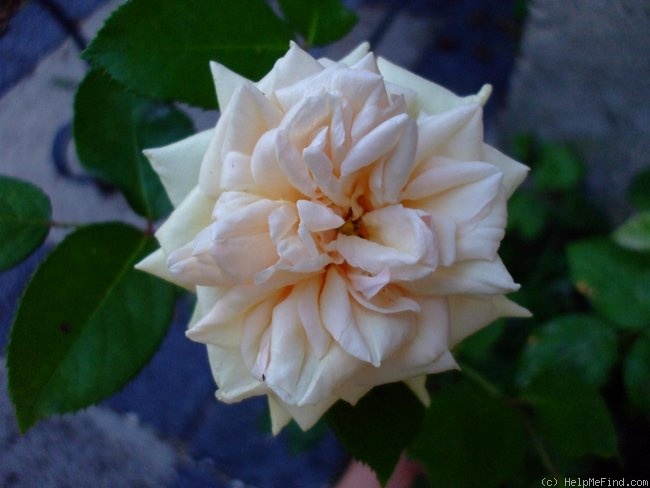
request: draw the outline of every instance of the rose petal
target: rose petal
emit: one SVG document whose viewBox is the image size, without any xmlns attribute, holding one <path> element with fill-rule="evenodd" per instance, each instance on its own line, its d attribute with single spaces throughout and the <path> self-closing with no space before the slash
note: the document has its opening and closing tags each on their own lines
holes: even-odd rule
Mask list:
<svg viewBox="0 0 650 488">
<path fill-rule="evenodd" d="M 394 205 L 367 213 L 362 220 L 368 235 L 367 239 L 356 236 L 341 235 L 327 247 L 339 252 L 349 264 L 373 274 L 379 274 L 386 268 L 390 270 L 393 277 L 398 276 L 402 279 L 417 279 L 424 268 L 431 272 L 437 265 L 435 238 L 430 227 L 422 220 L 421 212 L 398 205 Z"/>
<path fill-rule="evenodd" d="M 217 286 L 229 284 L 233 281 L 223 273 L 213 260 L 209 259 L 201 259 L 194 255 L 195 241 L 193 241 L 171 253 L 167 260 L 167 265 L 172 276 L 178 280 L 188 284 L 192 283 L 196 285 L 209 286 Z"/>
<path fill-rule="evenodd" d="M 220 185 L 228 190 L 247 191 L 254 191 L 256 186 L 251 171 L 251 156 L 234 151 L 230 151 L 224 156 L 221 169 L 220 180 Z"/>
<path fill-rule="evenodd" d="M 332 340 L 331 336 L 324 327 L 320 318 L 318 302 L 323 283 L 323 276 L 321 275 L 306 281 L 303 285 L 299 292 L 301 296 L 298 301 L 298 313 L 311 347 L 318 358 L 322 359 L 331 346 Z"/>
<path fill-rule="evenodd" d="M 506 190 L 506 197 L 509 198 L 514 191 L 521 183 L 525 178 L 529 170 L 528 167 L 508 157 L 489 145 L 483 144 L 483 159 L 488 162 L 498 167 L 504 174 L 502 182 Z"/>
<path fill-rule="evenodd" d="M 294 42 L 290 40 L 290 46 L 288 51 L 282 58 L 278 59 L 269 73 L 257 83 L 257 87 L 264 93 L 271 95 L 282 88 L 302 80 L 323 70 L 323 66 L 311 56 L 303 50 Z"/>
<path fill-rule="evenodd" d="M 416 331 L 417 314 L 410 310 L 388 313 L 384 311 L 379 312 L 361 305 L 357 300 L 351 301 L 354 321 L 359 332 L 363 336 L 366 346 L 370 352 L 371 362 L 375 367 L 379 367 L 384 359 L 391 355 L 413 337 Z"/>
<path fill-rule="evenodd" d="M 335 268 L 331 267 L 327 273 L 324 286 L 321 292 L 319 306 L 321 319 L 324 326 L 347 353 L 363 361 L 373 363 L 372 353 L 358 329 L 355 320 L 346 283 Z"/>
<path fill-rule="evenodd" d="M 266 393 L 268 389 L 264 383 L 260 382 L 249 373 L 245 365 L 237 348 L 222 348 L 211 345 L 207 345 L 208 357 L 213 376 L 219 388 L 216 393 L 216 397 L 220 400 L 229 403 L 240 401 L 245 398 Z"/>
<path fill-rule="evenodd" d="M 390 282 L 391 276 L 388 268 L 383 268 L 378 274 L 369 274 L 357 270 L 353 270 L 348 273 L 348 277 L 354 289 L 363 295 L 368 300 L 372 299 L 380 290 Z"/>
<path fill-rule="evenodd" d="M 305 332 L 300 320 L 297 298 L 301 294 L 294 289 L 289 296 L 280 301 L 273 309 L 272 318 L 270 326 L 270 339 L 268 355 L 268 363 L 263 371 L 267 385 L 283 400 L 290 403 L 296 403 L 302 394 L 300 382 L 310 381 L 313 371 L 318 366 L 318 360 L 309 348 Z"/>
<path fill-rule="evenodd" d="M 174 251 L 185 245 L 188 242 L 192 241 L 197 234 L 211 222 L 211 214 L 216 201 L 196 186 L 172 213 L 168 219 L 159 229 L 155 235 L 166 255 L 170 255 Z"/>
<path fill-rule="evenodd" d="M 372 196 L 372 203 L 377 207 L 398 203 L 400 194 L 409 178 L 416 159 L 414 159 L 418 137 L 418 132 L 416 123 L 409 119 L 393 152 L 387 159 L 373 169 L 370 175 L 369 184 Z"/>
<path fill-rule="evenodd" d="M 376 58 L 372 52 L 368 52 L 366 55 L 359 59 L 349 67 L 352 69 L 368 71 L 376 74 L 381 75 L 380 71 L 377 64 Z"/>
<path fill-rule="evenodd" d="M 430 114 L 434 114 L 463 105 L 477 103 L 484 104 L 488 97 L 491 90 L 490 86 L 486 85 L 480 90 L 478 94 L 465 97 L 460 97 L 448 90 L 438 85 L 416 75 L 392 63 L 379 56 L 377 62 L 380 70 L 386 80 L 397 86 L 403 87 L 415 91 L 418 95 L 418 103 L 421 109 Z"/>
<path fill-rule="evenodd" d="M 296 204 L 301 223 L 311 232 L 320 232 L 337 228 L 343 225 L 345 221 L 330 208 L 321 204 L 306 200 L 298 200 Z"/>
<path fill-rule="evenodd" d="M 370 48 L 370 44 L 367 42 L 363 42 L 354 49 L 339 61 L 339 62 L 349 66 L 351 66 L 361 59 L 366 56 Z M 334 62 L 325 58 L 326 61 Z M 318 61 L 322 61 L 322 59 Z"/>
<path fill-rule="evenodd" d="M 375 385 L 404 380 L 406 378 L 458 368 L 448 349 L 449 329 L 449 319 L 447 301 L 440 298 L 432 297 L 418 300 L 421 308 L 421 313 L 417 314 L 417 330 L 408 344 L 397 351 L 378 368 L 367 366 L 358 372 L 350 382 L 360 384 Z"/>
<path fill-rule="evenodd" d="M 409 120 L 407 114 L 400 114 L 381 123 L 362 138 L 352 147 L 341 164 L 341 175 L 344 177 L 352 173 L 373 163 L 382 156 L 386 154 L 398 141 Z"/>
<path fill-rule="evenodd" d="M 457 202 L 465 196 L 457 193 L 462 192 L 474 195 L 478 189 L 482 189 L 480 198 L 475 196 L 473 200 L 484 202 L 479 205 L 479 209 L 498 193 L 498 188 L 501 182 L 502 174 L 497 167 L 491 164 L 475 161 L 461 161 L 435 157 L 430 159 L 418 168 L 418 175 L 412 179 L 402 193 L 402 200 L 417 201 L 439 197 L 444 200 L 453 199 L 446 206 L 444 210 L 451 208 L 454 214 L 466 215 L 475 214 L 476 210 L 467 211 L 464 205 L 456 206 Z M 426 201 L 418 203 L 418 208 L 436 209 L 436 203 Z M 471 205 L 470 209 L 475 209 L 475 205 Z"/>
<path fill-rule="evenodd" d="M 228 108 L 232 115 L 229 119 L 224 142 L 222 148 L 222 153 L 226 154 L 231 151 L 239 152 L 244 154 L 251 155 L 258 141 L 263 134 L 273 128 L 277 127 L 281 120 L 283 115 L 281 111 L 265 97 L 263 93 L 251 85 L 241 85 L 236 92 Z"/>
<path fill-rule="evenodd" d="M 293 416 L 282 406 L 281 402 L 277 401 L 273 395 L 269 394 L 267 396 L 271 420 L 272 434 L 276 435 L 289 423 Z"/>
<path fill-rule="evenodd" d="M 214 130 L 207 130 L 177 142 L 163 147 L 147 149 L 143 152 L 160 178 L 163 185 L 173 205 L 177 207 L 182 201 L 197 184 L 200 167 L 204 154 L 213 135 Z"/>
<path fill-rule="evenodd" d="M 417 163 L 432 157 L 443 157 L 453 159 L 475 161 L 479 160 L 483 154 L 483 135 L 482 112 L 480 105 L 468 104 L 427 117 L 418 124 L 419 131 L 417 152 L 414 159 Z"/>
<path fill-rule="evenodd" d="M 424 296 L 442 296 L 464 294 L 502 294 L 515 291 L 520 288 L 513 280 L 500 259 L 497 257 L 492 261 L 479 260 L 459 262 L 449 267 L 440 267 L 433 273 L 426 277 L 416 281 L 406 281 L 400 284 L 413 293 Z"/>
<path fill-rule="evenodd" d="M 251 155 L 256 144 L 262 134 L 279 123 L 282 113 L 258 90 L 253 85 L 246 84 L 240 85 L 233 95 L 227 108 L 222 114 L 217 124 L 214 134 L 203 159 L 199 176 L 199 183 L 203 190 L 216 198 L 223 188 L 220 178 L 223 161 L 226 155 L 232 151 L 247 155 Z"/>
<path fill-rule="evenodd" d="M 174 275 L 170 273 L 167 264 L 167 257 L 161 248 L 150 254 L 135 265 L 135 268 L 149 273 L 159 277 L 166 281 L 173 283 L 190 291 L 195 292 L 195 284 L 187 283 L 177 279 Z"/>
<path fill-rule="evenodd" d="M 277 132 L 276 147 L 276 158 L 278 165 L 284 173 L 289 183 L 304 196 L 315 198 L 317 197 L 317 187 L 312 178 L 307 166 L 303 160 L 301 155 L 290 139 L 288 132 L 283 130 Z"/>
<path fill-rule="evenodd" d="M 336 396 L 332 396 L 327 398 L 327 399 L 315 404 L 299 406 L 283 402 L 277 398 L 274 399 L 291 417 L 300 427 L 304 432 L 314 426 L 317 422 L 325 413 L 338 399 Z"/>
<path fill-rule="evenodd" d="M 458 296 L 449 296 L 450 317 L 451 327 L 450 348 L 455 346 L 468 336 L 500 317 L 530 317 L 532 313 L 501 295 L 473 296 Z"/>
<path fill-rule="evenodd" d="M 251 158 L 251 169 L 254 181 L 262 194 L 269 197 L 284 200 L 294 201 L 302 195 L 292 184 L 288 178 L 286 172 L 282 170 L 280 159 L 282 157 L 278 150 L 279 138 L 282 138 L 280 129 L 275 129 L 267 132 L 258 140 Z"/>
<path fill-rule="evenodd" d="M 366 71 L 349 69 L 339 64 L 326 68 L 321 72 L 290 85 L 276 91 L 275 95 L 281 107 L 286 111 L 312 95 L 323 92 L 343 95 L 352 106 L 353 111 L 358 112 L 367 102 L 372 95 L 374 102 L 379 96 L 387 103 L 388 97 L 380 75 Z"/>
<path fill-rule="evenodd" d="M 222 112 L 226 110 L 233 96 L 242 85 L 253 84 L 252 82 L 219 63 L 211 61 L 210 63 L 210 67 L 217 94 L 217 99 L 219 107 Z"/>
<path fill-rule="evenodd" d="M 348 197 L 346 196 L 341 183 L 335 176 L 334 171 L 334 165 L 325 151 L 327 129 L 323 128 L 314 138 L 312 142 L 303 152 L 303 159 L 320 191 L 334 203 L 343 207 L 347 205 L 348 201 Z"/>
<path fill-rule="evenodd" d="M 405 379 L 404 382 L 411 390 L 416 396 L 425 406 L 425 407 L 429 407 L 431 401 L 429 393 L 426 387 L 426 383 L 427 375 L 421 375 L 419 376 Z"/>
<path fill-rule="evenodd" d="M 507 220 L 507 211 L 505 190 L 501 187 L 499 192 L 492 202 L 485 206 L 480 213 L 464 223 L 457 229 L 457 246 L 456 251 L 458 260 L 464 260 L 481 259 L 492 260 L 496 255 L 499 245 L 505 234 L 505 227 Z"/>
</svg>

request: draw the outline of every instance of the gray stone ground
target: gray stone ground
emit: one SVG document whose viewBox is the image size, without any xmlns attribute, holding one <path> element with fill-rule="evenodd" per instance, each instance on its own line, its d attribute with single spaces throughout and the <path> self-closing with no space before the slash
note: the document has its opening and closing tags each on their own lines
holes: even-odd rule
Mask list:
<svg viewBox="0 0 650 488">
<path fill-rule="evenodd" d="M 528 22 L 522 45 L 522 51 L 513 76 L 503 128 L 511 134 L 515 131 L 530 131 L 545 139 L 575 143 L 589 164 L 588 182 L 590 193 L 605 203 L 612 218 L 619 220 L 629 211 L 624 201 L 624 195 L 632 175 L 650 164 L 650 63 L 650 2 L 637 0 L 532 0 Z"/>
<path fill-rule="evenodd" d="M 137 486 L 165 486 L 175 479 L 179 453 L 170 445 L 160 440 L 151 429 L 141 425 L 136 416 L 120 415 L 104 407 L 94 407 L 78 414 L 62 416 L 36 426 L 25 435 L 19 433 L 15 424 L 13 410 L 6 393 L 6 370 L 0 363 L 0 445 L 2 449 L 2 459 L 0 463 L 0 487 L 79 487 L 92 485 L 98 487 Z"/>
</svg>

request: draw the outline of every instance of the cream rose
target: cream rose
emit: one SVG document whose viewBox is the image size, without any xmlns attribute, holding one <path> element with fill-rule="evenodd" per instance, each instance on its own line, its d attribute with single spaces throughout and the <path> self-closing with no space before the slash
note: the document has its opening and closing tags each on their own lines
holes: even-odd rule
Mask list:
<svg viewBox="0 0 650 488">
<path fill-rule="evenodd" d="M 156 234 L 162 248 L 140 263 L 138 267 L 196 292 L 198 300 L 187 336 L 206 344 L 219 399 L 230 403 L 255 395 L 268 395 L 274 433 L 293 417 L 304 430 L 312 426 L 335 401 L 342 399 L 353 404 L 376 385 L 404 380 L 425 403 L 429 400 L 423 383 L 427 374 L 458 368 L 449 350 L 468 335 L 500 316 L 525 316 L 527 312 L 503 296 L 517 288 L 497 254 L 507 217 L 506 201 L 528 170 L 483 142 L 482 107 L 491 91 L 487 85 L 477 95 L 461 98 L 370 53 L 365 43 L 340 62 L 315 59 L 294 44 L 261 81 L 254 83 L 215 63 L 212 68 L 222 114 L 215 129 L 146 153 L 161 178 L 176 209 Z"/>
</svg>

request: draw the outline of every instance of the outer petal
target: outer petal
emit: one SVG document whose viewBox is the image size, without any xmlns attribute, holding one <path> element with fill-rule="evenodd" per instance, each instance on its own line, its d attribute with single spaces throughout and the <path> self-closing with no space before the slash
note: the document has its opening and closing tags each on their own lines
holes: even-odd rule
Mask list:
<svg viewBox="0 0 650 488">
<path fill-rule="evenodd" d="M 398 381 L 403 381 L 404 379 L 457 368 L 455 361 L 448 350 L 449 330 L 449 320 L 447 300 L 441 298 L 433 297 L 418 300 L 422 311 L 417 316 L 417 333 L 413 336 L 412 340 L 397 351 L 378 368 L 368 365 L 356 374 L 350 383 L 373 386 Z"/>
<path fill-rule="evenodd" d="M 335 344 L 333 345 L 324 357 L 320 359 L 316 367 L 311 370 L 312 376 L 304 379 L 297 404 L 298 405 L 313 405 L 327 400 L 333 396 L 339 396 L 338 391 L 348 386 L 351 379 L 364 363 L 346 353 L 342 348 Z"/>
<path fill-rule="evenodd" d="M 504 295 L 480 296 L 460 296 L 449 296 L 449 302 L 451 326 L 450 348 L 455 346 L 465 338 L 500 317 L 531 317 L 531 312 L 509 300 Z"/>
<path fill-rule="evenodd" d="M 412 391 L 425 406 L 428 407 L 431 401 L 429 393 L 426 387 L 426 382 L 427 376 L 425 375 L 415 377 L 406 379 L 404 382 Z"/>
<path fill-rule="evenodd" d="M 477 216 L 458 228 L 457 247 L 456 251 L 458 260 L 484 259 L 491 260 L 495 257 L 501 241 L 505 234 L 505 227 L 507 219 L 507 210 L 504 189 L 500 188 L 499 192 L 492 202 L 486 205 Z"/>
<path fill-rule="evenodd" d="M 304 432 L 312 427 L 339 398 L 334 395 L 316 404 L 310 405 L 299 406 L 285 403 L 276 397 L 274 400 L 277 404 L 277 406 L 283 409 L 292 417 Z M 285 417 L 280 411 L 275 413 L 278 425 L 280 426 Z"/>
<path fill-rule="evenodd" d="M 292 415 L 283 407 L 282 403 L 271 394 L 267 395 L 267 396 L 271 420 L 272 431 L 273 435 L 277 435 L 292 419 Z"/>
<path fill-rule="evenodd" d="M 160 177 L 164 187 L 173 205 L 177 207 L 181 202 L 197 184 L 201 162 L 211 139 L 214 131 L 210 129 L 169 145 L 158 148 L 148 149 L 143 151 L 157 173 Z"/>
<path fill-rule="evenodd" d="M 219 108 L 223 112 L 227 107 L 232 97 L 239 87 L 246 84 L 252 84 L 252 82 L 219 63 L 215 62 L 210 62 L 210 67 L 215 84 Z"/>
<path fill-rule="evenodd" d="M 468 104 L 456 108 L 432 115 L 421 121 L 418 126 L 419 132 L 417 152 L 415 158 L 417 163 L 432 157 L 445 157 L 458 160 L 473 161 L 480 160 L 483 153 L 483 135 L 482 110 L 480 106 L 475 104 Z"/>
<path fill-rule="evenodd" d="M 348 66 L 351 66 L 360 60 L 367 55 L 370 49 L 370 44 L 367 42 L 363 42 L 354 49 L 339 61 L 339 62 L 344 64 Z M 327 58 L 320 58 L 318 61 L 325 67 L 329 66 L 337 62 L 331 60 Z"/>
<path fill-rule="evenodd" d="M 193 240 L 196 235 L 211 222 L 211 214 L 216 201 L 204 193 L 199 187 L 195 187 L 182 202 L 172 213 L 168 219 L 159 229 L 155 234 L 165 254 L 169 256 L 172 252 L 180 248 L 187 243 Z"/>
<path fill-rule="evenodd" d="M 246 367 L 242 359 L 238 348 L 223 348 L 211 345 L 207 345 L 208 356 L 213 376 L 218 386 L 216 394 L 218 399 L 227 403 L 236 402 L 248 397 L 268 393 L 268 388 L 264 384 L 252 376 Z"/>
<path fill-rule="evenodd" d="M 501 260 L 497 256 L 493 261 L 479 260 L 459 262 L 449 267 L 440 267 L 429 276 L 417 281 L 405 281 L 400 285 L 416 294 L 424 296 L 443 296 L 465 294 L 475 295 L 496 294 L 502 294 L 514 291 L 520 288 L 512 279 Z"/>
<path fill-rule="evenodd" d="M 161 248 L 149 255 L 136 264 L 135 268 L 149 273 L 159 277 L 166 281 L 173 283 L 190 291 L 195 291 L 195 286 L 176 279 L 170 272 L 167 266 L 167 257 Z"/>
<path fill-rule="evenodd" d="M 419 108 L 430 114 L 434 114 L 463 105 L 476 103 L 483 104 L 487 101 L 492 88 L 487 84 L 480 90 L 478 94 L 465 97 L 460 97 L 443 87 L 418 76 L 380 57 L 378 63 L 381 72 L 386 80 L 396 85 L 404 87 L 414 91 L 418 94 L 418 100 Z"/>
<path fill-rule="evenodd" d="M 272 97 L 274 92 L 282 88 L 304 79 L 323 70 L 323 66 L 310 55 L 299 47 L 295 42 L 291 41 L 289 50 L 284 56 L 277 61 L 271 71 L 257 83 L 258 88 L 264 93 L 268 94 Z"/>
<path fill-rule="evenodd" d="M 202 162 L 199 177 L 199 183 L 204 192 L 216 198 L 223 189 L 221 177 L 224 160 L 229 152 L 234 152 L 250 156 L 258 140 L 264 132 L 277 125 L 281 117 L 280 111 L 252 84 L 242 84 L 235 91 L 226 110 L 222 112 L 221 117 L 218 122 L 212 139 L 209 144 Z"/>
<path fill-rule="evenodd" d="M 498 167 L 502 172 L 504 176 L 502 182 L 506 190 L 506 195 L 508 198 L 525 178 L 529 170 L 528 167 L 508 157 L 489 145 L 483 144 L 483 159 L 488 162 Z"/>
</svg>

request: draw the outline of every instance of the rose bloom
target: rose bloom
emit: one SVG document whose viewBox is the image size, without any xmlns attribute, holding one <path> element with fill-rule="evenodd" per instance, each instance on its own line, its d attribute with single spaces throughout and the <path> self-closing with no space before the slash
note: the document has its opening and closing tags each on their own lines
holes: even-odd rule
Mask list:
<svg viewBox="0 0 650 488">
<path fill-rule="evenodd" d="M 372 54 L 364 43 L 338 63 L 326 59 L 316 60 L 294 44 L 261 81 L 254 83 L 215 63 L 211 64 L 222 114 L 215 129 L 146 153 L 176 208 L 155 235 L 162 247 L 137 266 L 197 293 L 197 303 L 187 336 L 206 345 L 219 400 L 234 402 L 256 395 L 268 396 L 273 431 L 277 433 L 292 417 L 304 429 L 311 427 L 339 398 L 353 404 L 376 385 L 403 380 L 426 404 L 425 375 L 459 367 L 449 351 L 468 335 L 501 316 L 525 316 L 529 313 L 503 296 L 518 289 L 497 254 L 507 217 L 506 201 L 528 170 L 483 142 L 482 108 L 491 90 L 487 85 L 476 95 L 462 98 Z"/>
</svg>

